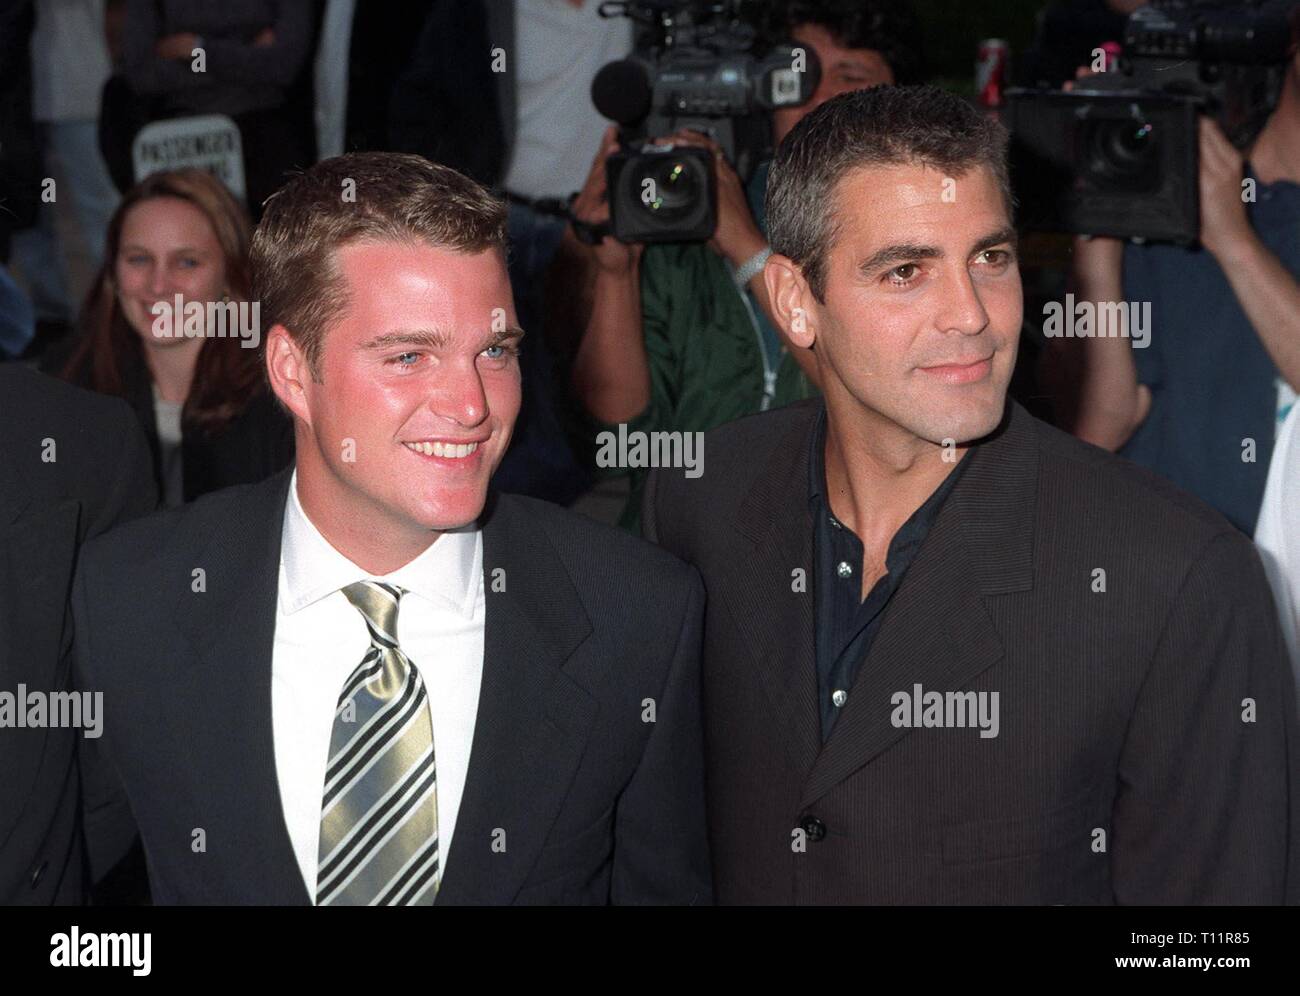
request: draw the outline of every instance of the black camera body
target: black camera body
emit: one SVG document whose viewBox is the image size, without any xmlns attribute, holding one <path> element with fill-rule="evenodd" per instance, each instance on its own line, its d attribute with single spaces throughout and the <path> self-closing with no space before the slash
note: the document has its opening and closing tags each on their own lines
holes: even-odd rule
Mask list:
<svg viewBox="0 0 1300 996">
<path fill-rule="evenodd" d="M 632 17 L 643 26 L 646 40 L 633 57 L 603 67 L 593 83 L 592 96 L 599 111 L 620 124 L 620 149 L 607 159 L 607 186 L 613 235 L 624 242 L 682 242 L 708 239 L 716 226 L 717 191 L 713 166 L 707 151 L 693 146 L 658 146 L 650 140 L 688 128 L 712 137 L 745 183 L 772 144 L 767 111 L 807 103 L 821 78 L 815 52 L 787 43 L 764 47 L 752 22 L 743 18 L 740 0 L 642 0 L 628 3 L 603 3 L 600 12 Z"/>
<path fill-rule="evenodd" d="M 1020 224 L 1025 228 L 1192 244 L 1199 233 L 1198 152 L 1197 116 L 1210 115 L 1239 149 L 1253 141 L 1275 105 L 1285 69 L 1293 0 L 1155 0 L 1132 14 L 1125 27 L 1124 54 L 1118 66 L 1079 81 L 1072 92 L 1018 89 L 1008 90 L 1005 121 L 1012 134 L 1012 171 L 1020 206 Z"/>
<path fill-rule="evenodd" d="M 622 147 L 609 156 L 606 163 L 612 234 L 623 242 L 675 242 L 708 240 L 713 234 L 717 219 L 717 191 L 709 151 L 693 146 L 646 143 Z"/>
</svg>

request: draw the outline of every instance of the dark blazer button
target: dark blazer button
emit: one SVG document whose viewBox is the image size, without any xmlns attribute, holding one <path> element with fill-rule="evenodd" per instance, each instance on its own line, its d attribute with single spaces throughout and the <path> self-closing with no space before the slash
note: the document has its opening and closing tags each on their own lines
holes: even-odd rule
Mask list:
<svg viewBox="0 0 1300 996">
<path fill-rule="evenodd" d="M 800 825 L 809 840 L 814 842 L 822 840 L 826 836 L 827 829 L 824 823 L 818 818 L 810 814 L 806 814 L 802 817 Z"/>
<path fill-rule="evenodd" d="M 42 877 L 44 872 L 48 866 L 48 861 L 42 861 L 38 867 L 33 871 L 30 880 L 31 888 L 36 889 Z"/>
</svg>

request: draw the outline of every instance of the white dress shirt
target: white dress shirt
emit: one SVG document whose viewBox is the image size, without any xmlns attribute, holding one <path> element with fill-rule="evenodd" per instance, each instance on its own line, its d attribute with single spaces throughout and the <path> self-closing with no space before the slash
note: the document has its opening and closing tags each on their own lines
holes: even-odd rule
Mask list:
<svg viewBox="0 0 1300 996">
<path fill-rule="evenodd" d="M 374 578 L 333 548 L 307 516 L 298 499 L 295 471 L 284 515 L 272 668 L 272 714 L 276 773 L 288 832 L 308 894 L 314 902 L 323 789 L 336 703 L 347 679 L 371 645 L 363 617 L 340 590 L 363 579 L 385 580 L 406 590 L 398 609 L 397 636 L 401 649 L 419 670 L 427 689 L 434 737 L 440 864 L 445 869 L 467 773 L 482 677 L 485 614 L 481 533 L 477 528 L 445 533 L 414 560 L 382 578 Z"/>
<path fill-rule="evenodd" d="M 1257 526 L 1255 540 L 1273 588 L 1281 619 L 1282 631 L 1291 655 L 1298 685 L 1300 685 L 1300 403 L 1293 406 L 1275 445 Z"/>
</svg>

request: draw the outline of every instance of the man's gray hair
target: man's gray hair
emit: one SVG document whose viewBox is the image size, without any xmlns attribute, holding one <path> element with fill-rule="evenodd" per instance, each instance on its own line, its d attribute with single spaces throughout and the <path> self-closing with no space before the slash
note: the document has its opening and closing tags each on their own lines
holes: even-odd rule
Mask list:
<svg viewBox="0 0 1300 996">
<path fill-rule="evenodd" d="M 769 242 L 774 252 L 785 255 L 799 265 L 817 299 L 824 302 L 827 256 L 837 234 L 834 194 L 838 183 L 853 169 L 872 166 L 923 165 L 959 178 L 978 166 L 992 170 L 1011 213 L 1013 206 L 1007 163 L 1007 133 L 1001 124 L 958 96 L 933 86 L 885 86 L 850 92 L 831 99 L 801 120 L 779 146 L 769 174 L 765 202 Z"/>
</svg>

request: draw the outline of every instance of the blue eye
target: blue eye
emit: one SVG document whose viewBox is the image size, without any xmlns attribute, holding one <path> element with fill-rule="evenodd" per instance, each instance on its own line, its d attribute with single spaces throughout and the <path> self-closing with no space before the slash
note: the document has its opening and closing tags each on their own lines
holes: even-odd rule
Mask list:
<svg viewBox="0 0 1300 996">
<path fill-rule="evenodd" d="M 405 352 L 395 357 L 394 361 L 397 365 L 407 367 L 412 366 L 418 361 L 420 354 L 416 352 Z"/>
<path fill-rule="evenodd" d="M 489 360 L 497 361 L 519 356 L 519 346 L 517 342 L 512 340 L 502 343 L 498 343 L 487 347 L 482 351 L 482 355 Z"/>
</svg>

